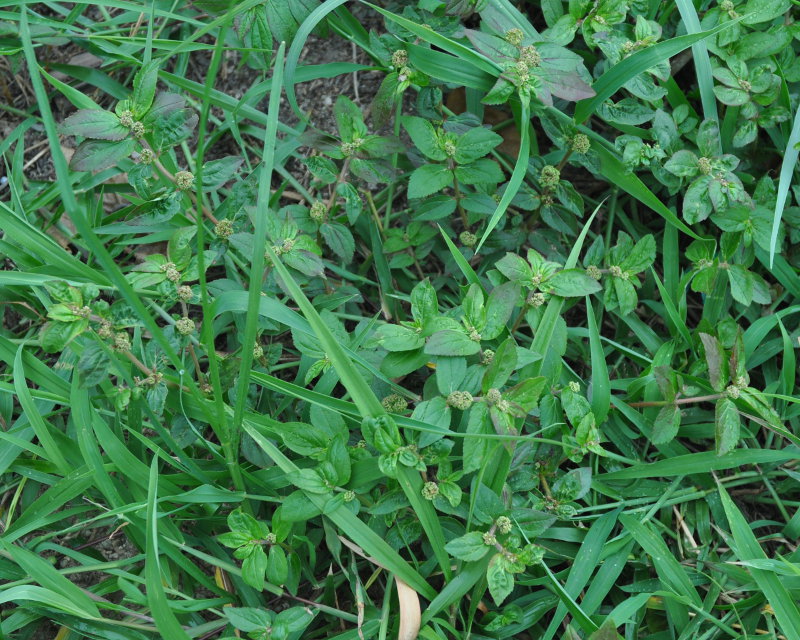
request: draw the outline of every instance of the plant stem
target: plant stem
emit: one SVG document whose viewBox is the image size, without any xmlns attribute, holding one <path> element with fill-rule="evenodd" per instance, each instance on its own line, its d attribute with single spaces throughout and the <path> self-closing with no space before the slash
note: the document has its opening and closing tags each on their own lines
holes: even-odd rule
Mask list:
<svg viewBox="0 0 800 640">
<path fill-rule="evenodd" d="M 671 405 L 680 405 L 697 403 L 702 402 L 715 401 L 726 396 L 724 395 L 726 394 L 718 393 L 709 395 L 686 398 L 678 398 L 672 401 L 662 400 L 664 401 L 648 401 L 631 403 L 627 406 L 638 408 L 645 407 L 655 407 Z"/>
</svg>

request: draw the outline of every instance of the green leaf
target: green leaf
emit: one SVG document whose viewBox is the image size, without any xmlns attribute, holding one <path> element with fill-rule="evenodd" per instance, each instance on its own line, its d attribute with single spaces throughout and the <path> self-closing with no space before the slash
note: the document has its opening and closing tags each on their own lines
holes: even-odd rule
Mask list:
<svg viewBox="0 0 800 640">
<path fill-rule="evenodd" d="M 482 390 L 485 394 L 490 388 L 500 388 L 506 383 L 517 366 L 517 345 L 512 337 L 508 337 L 497 349 L 484 375 L 482 382 Z"/>
<path fill-rule="evenodd" d="M 471 407 L 467 424 L 466 435 L 463 446 L 463 469 L 465 473 L 477 470 L 485 464 L 490 448 L 490 441 L 485 438 L 473 436 L 487 435 L 493 431 L 490 427 L 488 408 L 484 403 L 476 403 Z"/>
<path fill-rule="evenodd" d="M 431 164 L 427 164 L 419 167 L 412 172 L 409 181 L 407 194 L 409 198 L 422 198 L 430 195 L 452 185 L 453 181 L 453 173 L 445 165 Z"/>
<path fill-rule="evenodd" d="M 602 290 L 602 285 L 596 280 L 587 275 L 583 269 L 565 269 L 558 272 L 546 281 L 547 286 L 550 287 L 551 293 L 564 297 L 576 297 L 585 296 Z"/>
<path fill-rule="evenodd" d="M 528 262 L 518 255 L 511 253 L 506 253 L 506 255 L 495 263 L 495 268 L 512 281 L 530 285 L 533 275 L 533 271 Z"/>
<path fill-rule="evenodd" d="M 346 226 L 336 223 L 329 223 L 325 222 L 320 227 L 320 232 L 328 246 L 345 264 L 349 264 L 353 259 L 355 251 L 355 242 L 351 232 Z"/>
<path fill-rule="evenodd" d="M 739 441 L 740 433 L 740 420 L 738 411 L 733 400 L 726 398 L 722 398 L 717 401 L 715 409 L 715 434 L 717 454 L 721 456 L 726 454 L 735 449 Z"/>
<path fill-rule="evenodd" d="M 289 476 L 290 481 L 299 488 L 309 493 L 316 494 L 327 494 L 331 491 L 318 471 L 314 469 L 302 469 Z"/>
<path fill-rule="evenodd" d="M 706 361 L 709 373 L 709 379 L 714 390 L 720 392 L 724 390 L 728 380 L 728 370 L 727 363 L 724 358 L 724 351 L 719 341 L 716 337 L 706 333 L 700 332 L 699 336 L 704 347 Z"/>
<path fill-rule="evenodd" d="M 500 606 L 503 602 L 510 594 L 514 587 L 514 576 L 505 569 L 502 554 L 496 554 L 492 559 L 488 567 L 486 577 L 489 590 L 492 597 L 496 605 Z"/>
<path fill-rule="evenodd" d="M 261 546 L 254 546 L 252 552 L 242 561 L 242 579 L 248 586 L 252 587 L 258 591 L 263 591 L 265 583 L 265 574 L 267 566 L 267 556 L 264 550 Z"/>
<path fill-rule="evenodd" d="M 673 404 L 669 404 L 661 407 L 653 423 L 653 429 L 651 437 L 652 444 L 665 444 L 671 442 L 677 434 L 681 421 L 681 412 L 679 406 Z"/>
<path fill-rule="evenodd" d="M 410 351 L 423 346 L 425 342 L 424 338 L 416 330 L 400 325 L 384 325 L 377 330 L 376 336 L 382 347 L 391 352 L 400 351 Z"/>
<path fill-rule="evenodd" d="M 480 560 L 492 549 L 484 543 L 482 532 L 474 531 L 449 541 L 445 546 L 446 551 L 455 558 L 470 562 Z"/>
<path fill-rule="evenodd" d="M 81 136 L 86 138 L 115 141 L 121 140 L 129 136 L 129 129 L 121 124 L 119 118 L 116 114 L 104 110 L 88 109 L 82 109 L 64 119 L 61 128 L 65 135 Z"/>
<path fill-rule="evenodd" d="M 93 386 L 99 384 L 107 379 L 109 370 L 111 365 L 111 359 L 106 348 L 95 342 L 91 342 L 84 350 L 78 362 L 77 368 L 81 375 L 84 386 Z"/>
<path fill-rule="evenodd" d="M 121 141 L 103 140 L 86 140 L 78 146 L 70 161 L 70 168 L 76 171 L 99 171 L 113 167 L 132 153 L 136 143 L 134 139 L 126 139 Z"/>
<path fill-rule="evenodd" d="M 477 127 L 469 130 L 457 139 L 455 159 L 458 164 L 468 164 L 477 160 L 486 155 L 503 141 L 502 137 L 489 129 L 482 127 Z"/>
<path fill-rule="evenodd" d="M 204 164 L 202 173 L 203 183 L 203 190 L 208 191 L 219 189 L 233 177 L 243 162 L 242 158 L 234 156 L 228 156 L 210 161 Z"/>
<path fill-rule="evenodd" d="M 482 340 L 493 340 L 501 335 L 520 297 L 520 287 L 515 283 L 511 282 L 495 287 L 490 294 L 485 306 L 486 312 L 486 321 L 481 331 Z"/>
<path fill-rule="evenodd" d="M 675 152 L 671 158 L 664 163 L 664 169 L 677 176 L 682 177 L 691 177 L 695 176 L 699 173 L 698 160 L 697 156 L 690 150 L 682 149 Z"/>
<path fill-rule="evenodd" d="M 40 335 L 41 346 L 46 353 L 58 353 L 64 350 L 69 343 L 79 335 L 85 331 L 88 326 L 88 320 L 82 319 L 80 321 L 68 322 L 53 321 L 46 324 Z"/>
<path fill-rule="evenodd" d="M 431 159 L 438 162 L 446 159 L 447 155 L 439 143 L 439 136 L 431 123 L 427 120 L 423 118 L 415 116 L 404 116 L 401 120 L 402 125 L 406 130 L 415 146 L 426 156 Z"/>
<path fill-rule="evenodd" d="M 466 356 L 476 354 L 480 349 L 480 342 L 474 341 L 462 331 L 449 329 L 434 333 L 427 341 L 425 345 L 425 353 L 432 355 L 453 356 Z"/>
<path fill-rule="evenodd" d="M 157 84 L 160 61 L 154 60 L 143 65 L 135 75 L 133 83 L 133 92 L 131 96 L 131 102 L 132 110 L 137 118 L 141 118 L 152 106 Z"/>
<path fill-rule="evenodd" d="M 752 25 L 773 20 L 785 14 L 791 7 L 791 0 L 749 0 L 741 10 L 743 24 Z"/>
<path fill-rule="evenodd" d="M 737 264 L 731 264 L 727 270 L 731 291 L 733 299 L 748 307 L 753 302 L 754 282 L 752 275 L 744 266 Z"/>
<path fill-rule="evenodd" d="M 267 610 L 248 607 L 225 607 L 221 610 L 235 628 L 239 630 L 247 633 L 255 631 L 262 631 L 271 625 L 272 621 L 272 615 Z"/>
<path fill-rule="evenodd" d="M 625 271 L 631 273 L 639 273 L 647 269 L 653 264 L 656 254 L 656 244 L 654 238 L 650 233 L 638 241 L 630 252 L 625 257 L 619 266 Z"/>
<path fill-rule="evenodd" d="M 269 547 L 268 559 L 266 567 L 266 577 L 272 584 L 279 585 L 284 585 L 288 578 L 289 569 L 286 555 L 282 547 L 276 544 Z"/>
<path fill-rule="evenodd" d="M 527 379 L 508 389 L 504 394 L 504 398 L 510 402 L 521 407 L 524 413 L 529 413 L 534 408 L 546 386 L 546 379 L 542 376 Z"/>
<path fill-rule="evenodd" d="M 612 284 L 618 300 L 620 315 L 626 315 L 632 313 L 636 308 L 638 304 L 638 297 L 635 289 L 629 280 L 618 277 L 613 277 Z"/>
</svg>

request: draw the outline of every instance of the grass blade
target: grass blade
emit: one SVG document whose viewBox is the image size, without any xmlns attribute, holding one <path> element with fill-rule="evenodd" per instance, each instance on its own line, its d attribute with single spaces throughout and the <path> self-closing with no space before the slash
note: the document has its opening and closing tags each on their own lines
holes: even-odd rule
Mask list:
<svg viewBox="0 0 800 640">
<path fill-rule="evenodd" d="M 273 77 L 261 161 L 261 172 L 256 204 L 254 211 L 255 223 L 252 254 L 250 260 L 250 269 L 248 291 L 248 298 L 244 334 L 242 341 L 243 346 L 239 371 L 239 380 L 232 424 L 226 448 L 229 466 L 236 467 L 235 459 L 238 452 L 239 433 L 241 426 L 248 394 L 250 373 L 253 360 L 253 347 L 256 337 L 265 261 L 263 248 L 267 242 L 267 218 L 272 214 L 269 210 L 270 200 L 270 189 L 272 178 L 283 72 L 283 57 L 286 43 L 281 43 L 273 67 Z"/>
<path fill-rule="evenodd" d="M 311 33 L 328 14 L 347 2 L 347 0 L 327 0 L 312 11 L 299 27 L 287 54 L 284 73 L 285 77 L 285 82 L 284 86 L 288 101 L 294 112 L 301 120 L 305 120 L 305 114 L 300 110 L 294 88 L 297 81 L 295 77 L 297 67 L 307 39 Z"/>
<path fill-rule="evenodd" d="M 683 36 L 679 36 L 643 49 L 631 55 L 612 67 L 597 80 L 592 86 L 596 93 L 594 97 L 583 100 L 577 103 L 574 116 L 575 122 L 579 124 L 588 119 L 598 106 L 604 102 L 619 90 L 627 82 L 659 63 L 677 54 L 704 39 L 716 34 L 732 25 L 734 21 L 729 21 L 708 31 L 688 34 Z"/>
<path fill-rule="evenodd" d="M 529 108 L 528 104 L 523 104 L 520 115 L 520 126 L 521 132 L 519 152 L 513 171 L 502 197 L 474 251 L 477 254 L 493 230 L 497 225 L 508 207 L 520 188 L 527 172 L 530 153 L 530 133 Z"/>
<path fill-rule="evenodd" d="M 688 597 L 691 602 L 698 607 L 702 607 L 702 601 L 684 568 L 674 556 L 661 537 L 653 530 L 652 525 L 644 524 L 630 515 L 624 514 L 619 518 L 624 527 L 630 532 L 634 539 L 650 557 L 658 577 L 666 589 L 680 596 Z M 674 601 L 667 600 L 666 605 L 674 626 L 678 629 L 684 628 L 689 622 L 689 618 L 687 608 Z"/>
<path fill-rule="evenodd" d="M 757 568 L 751 565 L 749 569 L 750 574 L 775 612 L 775 617 L 787 638 L 800 638 L 800 608 L 781 580 L 774 572 Z M 733 538 L 732 549 L 739 561 L 765 560 L 767 557 L 755 536 L 749 524 L 731 498 L 722 484 L 718 482 L 717 485 L 724 510 L 728 520 Z"/>
<path fill-rule="evenodd" d="M 744 465 L 766 463 L 771 462 L 778 463 L 796 458 L 800 453 L 796 447 L 790 447 L 780 450 L 758 449 L 753 450 L 741 449 L 733 451 L 721 457 L 713 451 L 695 453 L 683 455 L 630 467 L 616 471 L 599 475 L 596 479 L 604 481 L 643 478 L 658 478 L 707 473 L 711 471 L 737 468 Z"/>
<path fill-rule="evenodd" d="M 163 637 L 178 640 L 190 640 L 190 636 L 185 631 L 169 606 L 164 590 L 162 572 L 159 555 L 159 545 L 157 502 L 158 472 L 158 458 L 153 458 L 150 468 L 148 490 L 146 521 L 146 535 L 147 539 L 146 550 L 145 574 L 147 589 L 147 598 L 153 619 Z"/>
<path fill-rule="evenodd" d="M 469 284 L 477 284 L 486 296 L 487 293 L 477 274 L 461 252 L 456 246 L 445 232 L 440 225 L 437 225 L 454 260 Z"/>
<path fill-rule="evenodd" d="M 17 394 L 17 398 L 30 423 L 40 444 L 47 454 L 48 460 L 53 463 L 62 475 L 67 475 L 72 468 L 65 458 L 55 439 L 50 432 L 50 428 L 34 404 L 33 398 L 27 386 L 22 357 L 23 346 L 19 346 L 14 362 L 14 386 Z"/>
<path fill-rule="evenodd" d="M 791 185 L 799 154 L 798 144 L 800 144 L 800 105 L 796 112 L 791 133 L 784 149 L 779 180 L 777 198 L 773 217 L 769 251 L 769 266 L 772 268 L 777 247 L 777 243 L 780 225 L 789 190 Z"/>
<path fill-rule="evenodd" d="M 610 407 L 610 379 L 597 322 L 590 297 L 586 296 L 587 322 L 590 344 L 591 366 L 591 383 L 592 387 L 591 406 L 598 423 L 602 423 L 608 414 Z"/>
<path fill-rule="evenodd" d="M 692 45 L 692 51 L 704 118 L 712 120 L 719 125 L 719 120 L 716 97 L 713 90 L 714 83 L 708 50 L 703 38 Z M 698 14 L 692 0 L 676 0 L 676 4 L 688 34 L 701 34 L 701 27 Z M 726 25 L 732 25 L 735 21 L 731 20 Z M 722 154 L 722 148 L 719 146 L 718 153 Z"/>
<path fill-rule="evenodd" d="M 573 598 L 577 597 L 588 583 L 595 568 L 599 565 L 602 552 L 606 542 L 617 520 L 619 512 L 615 511 L 601 516 L 592 526 L 586 536 L 572 564 L 569 575 L 564 585 L 564 591 Z M 566 606 L 562 601 L 555 612 L 545 633 L 541 636 L 541 640 L 551 640 L 558 631 L 559 625 L 568 612 Z"/>
</svg>

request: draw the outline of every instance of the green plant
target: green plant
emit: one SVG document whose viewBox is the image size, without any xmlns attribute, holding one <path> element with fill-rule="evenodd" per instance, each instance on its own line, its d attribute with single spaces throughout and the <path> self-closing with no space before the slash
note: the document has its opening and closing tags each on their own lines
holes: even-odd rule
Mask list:
<svg viewBox="0 0 800 640">
<path fill-rule="evenodd" d="M 794 186 L 800 124 L 800 33 L 792 0 L 657 3 L 646 0 L 508 2 L 459 0 L 349 5 L 342 1 L 200 2 L 142 7 L 130 5 L 10 4 L 0 18 L 0 53 L 21 98 L 0 107 L 14 125 L 0 147 L 7 183 L 0 183 L 0 319 L 0 637 L 129 638 L 249 637 L 255 640 L 309 638 L 679 638 L 800 637 L 797 578 L 799 409 L 796 374 L 800 300 L 800 193 Z M 82 67 L 57 57 L 54 44 L 94 55 L 97 67 Z M 48 167 L 31 154 L 46 144 Z"/>
</svg>

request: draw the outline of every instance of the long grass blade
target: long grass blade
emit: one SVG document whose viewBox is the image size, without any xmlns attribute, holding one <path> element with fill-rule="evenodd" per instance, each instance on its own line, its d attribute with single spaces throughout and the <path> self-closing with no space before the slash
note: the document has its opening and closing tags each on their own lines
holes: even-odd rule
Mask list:
<svg viewBox="0 0 800 640">
<path fill-rule="evenodd" d="M 775 612 L 775 617 L 786 638 L 800 638 L 800 609 L 795 598 L 791 595 L 785 585 L 775 573 L 750 565 L 749 570 L 750 574 Z M 762 561 L 768 559 L 747 521 L 722 484 L 718 482 L 719 493 L 730 527 L 733 538 L 733 550 L 739 561 Z"/>
<path fill-rule="evenodd" d="M 769 265 L 772 269 L 776 252 L 780 225 L 787 198 L 800 152 L 800 107 L 797 108 L 794 120 L 792 130 L 783 153 L 777 196 L 773 217 L 769 250 Z"/>
</svg>

